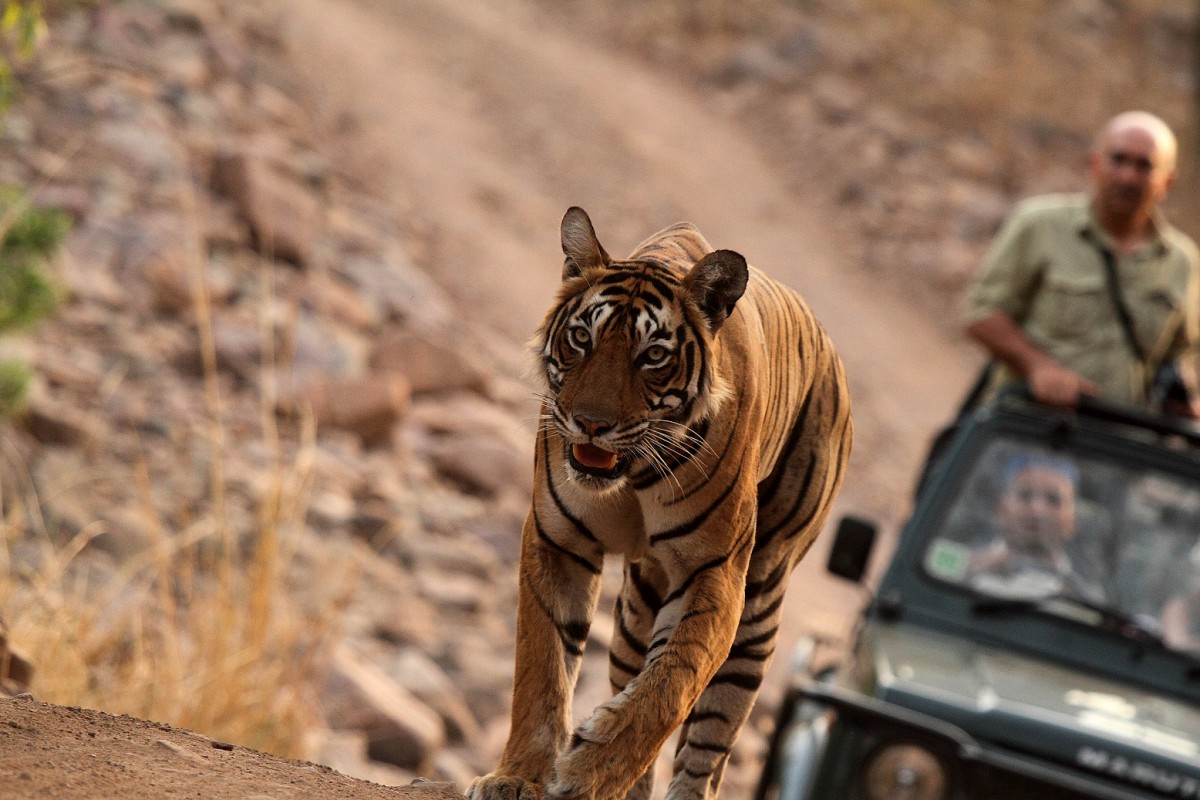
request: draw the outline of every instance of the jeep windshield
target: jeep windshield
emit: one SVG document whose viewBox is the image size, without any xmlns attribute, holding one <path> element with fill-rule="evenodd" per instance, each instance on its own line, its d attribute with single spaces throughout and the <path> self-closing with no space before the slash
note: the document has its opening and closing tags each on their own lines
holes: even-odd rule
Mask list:
<svg viewBox="0 0 1200 800">
<path fill-rule="evenodd" d="M 1070 449 L 1016 436 L 985 441 L 957 478 L 958 490 L 940 515 L 924 546 L 920 563 L 928 578 L 974 594 L 973 611 L 978 614 L 1051 614 L 1200 657 L 1200 480 L 1170 466 L 1128 459 L 1104 450 Z"/>
</svg>

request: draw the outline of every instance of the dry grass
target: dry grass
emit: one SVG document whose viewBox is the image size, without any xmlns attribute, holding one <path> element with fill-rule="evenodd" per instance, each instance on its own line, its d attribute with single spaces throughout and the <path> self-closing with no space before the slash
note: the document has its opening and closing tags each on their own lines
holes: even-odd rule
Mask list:
<svg viewBox="0 0 1200 800">
<path fill-rule="evenodd" d="M 310 587 L 310 594 L 326 592 L 324 603 L 307 598 L 306 606 L 324 613 L 307 613 L 289 594 L 287 580 L 308 506 L 316 432 L 310 417 L 286 440 L 276 428 L 272 339 L 266 310 L 272 289 L 269 268 L 262 273 L 264 359 L 261 384 L 261 443 L 274 458 L 261 485 L 252 530 L 234 530 L 225 466 L 228 456 L 209 305 L 193 195 L 185 185 L 180 199 L 192 230 L 186 231 L 196 322 L 205 366 L 207 491 L 202 508 L 167 516 L 192 520 L 183 530 L 167 530 L 151 489 L 167 476 L 152 474 L 145 457 L 130 465 L 128 479 L 136 489 L 140 516 L 153 544 L 109 573 L 98 569 L 86 553 L 90 542 L 107 531 L 101 521 L 85 525 L 68 541 L 49 533 L 43 518 L 43 503 L 19 453 L 5 437 L 0 454 L 0 500 L 0 617 L 10 625 L 10 638 L 36 666 L 33 690 L 40 699 L 168 723 L 223 740 L 289 757 L 303 757 L 303 737 L 315 721 L 314 691 L 328 643 L 338 636 L 342 612 L 354 589 L 353 569 L 331 565 L 326 587 Z"/>
</svg>

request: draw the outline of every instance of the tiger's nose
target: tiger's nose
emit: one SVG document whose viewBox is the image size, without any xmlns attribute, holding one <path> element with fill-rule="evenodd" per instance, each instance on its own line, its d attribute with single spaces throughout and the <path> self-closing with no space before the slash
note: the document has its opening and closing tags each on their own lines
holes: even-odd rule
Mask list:
<svg viewBox="0 0 1200 800">
<path fill-rule="evenodd" d="M 592 436 L 597 436 L 612 430 L 613 424 L 610 420 L 598 419 L 582 415 L 576 415 L 574 418 L 575 423 L 586 433 Z"/>
</svg>

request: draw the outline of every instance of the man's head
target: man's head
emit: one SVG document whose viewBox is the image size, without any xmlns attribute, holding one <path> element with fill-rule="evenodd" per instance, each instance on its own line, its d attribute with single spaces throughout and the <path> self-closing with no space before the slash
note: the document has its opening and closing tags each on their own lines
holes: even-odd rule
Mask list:
<svg viewBox="0 0 1200 800">
<path fill-rule="evenodd" d="M 1128 111 L 1113 117 L 1100 132 L 1089 156 L 1089 165 L 1097 211 L 1103 221 L 1128 221 L 1149 216 L 1164 198 L 1175 181 L 1177 144 L 1171 129 L 1158 117 L 1144 111 Z"/>
<path fill-rule="evenodd" d="M 1008 545 L 1012 550 L 1032 555 L 1057 552 L 1075 533 L 1075 501 L 1078 472 L 1074 464 L 1066 459 L 1037 454 L 1021 454 L 1011 459 L 1004 470 L 1005 488 L 996 508 L 996 516 Z"/>
</svg>

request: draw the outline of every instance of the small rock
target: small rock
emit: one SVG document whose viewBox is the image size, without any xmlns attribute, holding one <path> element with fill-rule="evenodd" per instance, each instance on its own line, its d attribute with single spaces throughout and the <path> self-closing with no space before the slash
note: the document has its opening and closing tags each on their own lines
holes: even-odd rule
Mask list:
<svg viewBox="0 0 1200 800">
<path fill-rule="evenodd" d="M 10 697 L 19 699 L 26 695 L 33 678 L 34 670 L 32 663 L 10 642 L 4 622 L 0 619 L 0 697 Z"/>
<path fill-rule="evenodd" d="M 328 766 L 346 775 L 382 785 L 402 786 L 413 781 L 413 773 L 394 766 L 369 759 L 367 755 L 367 735 L 361 731 L 351 730 L 323 730 L 309 732 L 306 744 L 307 760 Z"/>
<path fill-rule="evenodd" d="M 56 445 L 79 446 L 97 440 L 100 436 L 100 425 L 77 406 L 53 399 L 35 386 L 31 392 L 26 410 L 18 419 L 19 426 L 43 445 Z"/>
</svg>

